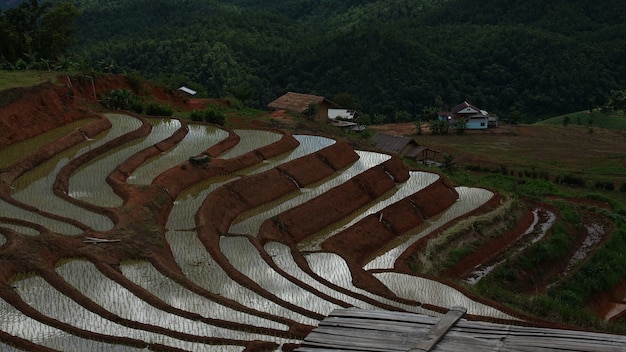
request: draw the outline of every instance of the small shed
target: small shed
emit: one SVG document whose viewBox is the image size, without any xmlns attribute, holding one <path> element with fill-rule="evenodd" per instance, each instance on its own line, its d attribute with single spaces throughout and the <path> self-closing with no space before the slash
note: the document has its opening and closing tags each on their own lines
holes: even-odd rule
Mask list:
<svg viewBox="0 0 626 352">
<path fill-rule="evenodd" d="M 329 108 L 340 108 L 337 104 L 321 96 L 306 94 L 292 92 L 288 92 L 268 104 L 268 107 L 273 110 L 284 110 L 304 115 L 318 121 L 327 121 L 328 113 Z M 311 104 L 315 105 L 315 111 L 310 111 Z"/>
<path fill-rule="evenodd" d="M 377 147 L 379 149 L 385 152 L 396 154 L 400 156 L 411 158 L 425 163 L 432 162 L 437 162 L 438 157 L 441 153 L 425 146 L 420 145 L 414 140 L 405 136 L 391 135 L 380 132 L 378 132 L 370 139 Z"/>
<path fill-rule="evenodd" d="M 182 86 L 178 88 L 177 91 L 185 94 L 191 96 L 193 96 L 197 94 L 197 91 L 194 90 L 185 86 Z"/>
<path fill-rule="evenodd" d="M 572 330 L 490 323 L 463 319 L 466 310 L 462 307 L 452 307 L 444 317 L 434 317 L 412 313 L 362 310 L 356 308 L 336 309 L 317 326 L 294 351 L 300 352 L 367 351 L 429 352 L 490 351 L 510 351 L 545 352 L 552 351 L 595 352 L 624 351 L 626 347 L 626 336 Z"/>
</svg>

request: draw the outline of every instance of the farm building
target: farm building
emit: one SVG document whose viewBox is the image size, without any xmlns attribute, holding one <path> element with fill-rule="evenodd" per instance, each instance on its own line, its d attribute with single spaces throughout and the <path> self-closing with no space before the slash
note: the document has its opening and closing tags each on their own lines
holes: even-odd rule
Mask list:
<svg viewBox="0 0 626 352">
<path fill-rule="evenodd" d="M 193 96 L 197 94 L 198 93 L 194 90 L 185 86 L 182 86 L 177 89 L 177 92 L 190 96 Z"/>
<path fill-rule="evenodd" d="M 331 124 L 337 127 L 349 129 L 353 131 L 362 131 L 366 129 L 366 127 L 354 121 L 358 121 L 358 115 L 355 110 L 335 108 L 328 108 L 328 119 Z"/>
<path fill-rule="evenodd" d="M 497 127 L 498 123 L 498 118 L 495 116 L 490 116 L 488 112 L 477 107 L 466 101 L 457 105 L 450 110 L 452 111 L 447 111 L 439 112 L 438 116 L 439 120 L 451 122 L 453 125 L 454 121 L 463 120 L 467 121 L 466 129 L 486 129 L 490 127 Z"/>
<path fill-rule="evenodd" d="M 384 311 L 371 311 L 352 308 L 335 310 L 312 331 L 295 351 L 299 352 L 332 351 L 399 351 L 424 352 L 428 351 L 439 352 L 476 351 L 514 351 L 545 352 L 550 351 L 595 352 L 623 351 L 626 344 L 626 336 L 560 329 L 500 324 L 462 319 L 466 312 L 464 307 L 453 307 L 441 318 L 412 313 Z"/>
<path fill-rule="evenodd" d="M 399 155 L 399 156 L 411 158 L 415 160 L 427 163 L 437 162 L 440 152 L 436 151 L 424 146 L 420 145 L 413 139 L 404 136 L 390 135 L 384 133 L 378 132 L 371 139 L 379 149 L 385 152 Z"/>
<path fill-rule="evenodd" d="M 303 115 L 315 120 L 322 121 L 326 121 L 329 115 L 328 114 L 330 108 L 340 108 L 337 104 L 321 96 L 291 92 L 289 92 L 269 103 L 268 107 L 273 110 L 284 110 Z M 311 109 L 312 104 L 315 108 Z"/>
<path fill-rule="evenodd" d="M 328 111 L 328 118 L 331 120 L 343 119 L 344 120 L 354 120 L 358 119 L 357 111 L 348 109 L 333 108 L 329 108 Z"/>
</svg>

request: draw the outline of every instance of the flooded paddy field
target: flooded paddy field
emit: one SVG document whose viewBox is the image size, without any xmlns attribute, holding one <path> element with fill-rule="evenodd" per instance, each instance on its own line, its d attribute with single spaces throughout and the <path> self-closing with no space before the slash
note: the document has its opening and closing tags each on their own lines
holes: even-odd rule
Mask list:
<svg viewBox="0 0 626 352">
<path fill-rule="evenodd" d="M 439 174 L 408 170 L 396 156 L 352 149 L 347 144 L 324 137 L 271 130 L 226 130 L 216 126 L 165 119 L 142 119 L 121 113 L 105 114 L 112 127 L 55 155 L 28 170 L 10 184 L 4 184 L 0 206 L 0 256 L 6 288 L 0 292 L 0 330 L 3 350 L 30 349 L 44 351 L 133 351 L 154 350 L 217 351 L 291 350 L 333 309 L 353 306 L 365 309 L 391 309 L 439 316 L 453 305 L 467 306 L 471 315 L 507 321 L 519 318 L 439 282 L 395 269 L 398 260 L 415 242 L 488 203 L 495 195 L 489 190 L 452 186 Z M 366 254 L 361 262 L 349 256 L 351 245 Z M 36 153 L 31 149 L 14 149 L 16 154 Z M 239 138 L 230 148 L 222 148 L 234 136 Z M 2 170 L 8 175 L 19 158 Z M 367 227 L 368 236 L 357 237 Z"/>
</svg>

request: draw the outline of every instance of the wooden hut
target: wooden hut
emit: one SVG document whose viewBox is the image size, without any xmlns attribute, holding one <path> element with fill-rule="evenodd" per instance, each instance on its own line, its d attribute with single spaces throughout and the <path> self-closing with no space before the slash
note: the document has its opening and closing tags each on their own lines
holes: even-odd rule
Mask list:
<svg viewBox="0 0 626 352">
<path fill-rule="evenodd" d="M 328 118 L 328 108 L 339 108 L 339 106 L 333 102 L 321 96 L 291 92 L 289 92 L 269 103 L 268 107 L 273 110 L 284 110 L 303 115 L 317 121 L 326 121 Z"/>
<path fill-rule="evenodd" d="M 391 135 L 380 132 L 377 132 L 370 140 L 382 151 L 398 155 L 402 157 L 406 157 L 426 163 L 429 161 L 432 162 L 437 162 L 440 152 L 418 144 L 415 140 L 405 136 Z"/>
</svg>

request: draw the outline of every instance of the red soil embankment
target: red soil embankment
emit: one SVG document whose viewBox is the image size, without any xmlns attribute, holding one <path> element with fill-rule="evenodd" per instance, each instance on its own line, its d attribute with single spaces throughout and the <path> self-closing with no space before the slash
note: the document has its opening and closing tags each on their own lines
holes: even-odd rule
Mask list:
<svg viewBox="0 0 626 352">
<path fill-rule="evenodd" d="M 173 200 L 185 189 L 201 181 L 209 178 L 233 173 L 246 167 L 252 166 L 262 161 L 290 151 L 299 145 L 299 143 L 290 132 L 282 132 L 284 136 L 279 141 L 252 151 L 238 157 L 229 159 L 214 158 L 237 144 L 239 140 L 239 136 L 230 131 L 229 137 L 208 149 L 202 154 L 213 158 L 203 165 L 194 165 L 191 161 L 186 161 L 172 168 L 161 174 L 153 181 L 153 185 L 157 185 L 166 188 Z"/>
<path fill-rule="evenodd" d="M 124 89 L 133 90 L 132 86 L 127 77 L 120 75 L 100 75 L 93 77 L 80 76 L 76 77 L 60 76 L 59 80 L 63 85 L 57 85 L 51 82 L 47 82 L 34 86 L 8 89 L 2 92 L 3 97 L 11 101 L 4 102 L 5 106 L 0 106 L 0 149 L 14 143 L 34 137 L 45 132 L 80 119 L 91 117 L 101 118 L 87 104 L 97 103 L 100 95 L 115 89 Z M 184 99 L 165 88 L 146 83 L 142 84 L 142 91 L 134 93 L 139 95 L 156 99 L 159 103 L 171 105 L 182 110 L 194 109 L 212 103 L 225 104 L 221 101 L 208 100 L 199 104 L 188 105 Z M 89 136 L 94 136 L 88 130 L 81 128 Z"/>
<path fill-rule="evenodd" d="M 212 227 L 222 234 L 227 233 L 231 223 L 242 213 L 247 210 L 279 198 L 292 192 L 297 191 L 299 186 L 303 186 L 321 180 L 347 165 L 358 158 L 357 154 L 348 146 L 344 143 L 336 143 L 322 150 L 281 165 L 280 169 L 276 168 L 262 173 L 242 178 L 227 184 L 208 195 L 198 213 L 199 222 L 208 223 L 209 219 Z M 317 165 L 321 167 L 314 172 L 306 172 L 307 168 L 299 168 L 305 165 Z M 262 154 L 267 154 L 270 150 L 264 150 Z"/>
<path fill-rule="evenodd" d="M 97 116 L 88 105 L 97 103 L 100 95 L 115 89 L 125 89 L 133 91 L 136 84 L 132 84 L 127 77 L 120 75 L 98 75 L 93 77 L 81 76 L 62 76 L 58 78 L 62 85 L 57 85 L 52 82 L 46 82 L 35 86 L 8 89 L 2 92 L 3 97 L 11 101 L 3 102 L 5 106 L 0 106 L 0 148 L 28 139 L 55 128 L 83 118 Z M 189 100 L 163 87 L 158 86 L 142 81 L 138 90 L 133 92 L 147 100 L 152 98 L 162 104 L 169 105 L 178 110 L 191 110 L 205 108 L 208 104 L 226 105 L 227 101 L 211 99 L 199 100 L 195 99 Z"/>
<path fill-rule="evenodd" d="M 90 102 L 91 103 L 97 103 L 102 97 L 102 95 L 114 90 L 121 89 L 128 90 L 140 97 L 146 102 L 155 100 L 160 104 L 168 105 L 177 110 L 190 110 L 196 107 L 200 107 L 213 101 L 210 100 L 205 103 L 197 103 L 190 106 L 186 97 L 164 87 L 156 85 L 140 79 L 132 79 L 124 75 L 108 74 L 99 74 L 92 76 L 60 76 L 59 80 L 71 87 L 71 97 L 78 103 Z"/>
<path fill-rule="evenodd" d="M 57 86 L 48 82 L 36 86 L 25 88 L 14 88 L 1 92 L 5 96 L 16 96 L 15 100 L 7 105 L 0 107 L 0 149 L 17 142 L 31 138 L 50 130 L 83 118 L 96 116 L 95 114 L 81 108 L 70 96 L 71 90 L 64 86 Z"/>
<path fill-rule="evenodd" d="M 111 124 L 109 120 L 100 116 L 97 120 L 69 133 L 57 140 L 40 148 L 34 153 L 27 158 L 20 161 L 8 168 L 4 169 L 0 175 L 2 181 L 9 185 L 13 184 L 14 181 L 25 173 L 43 163 L 59 153 L 76 145 L 85 141 L 85 138 L 90 138 L 106 130 L 111 128 Z"/>
<path fill-rule="evenodd" d="M 259 231 L 262 238 L 280 241 L 284 243 L 298 243 L 329 225 L 338 221 L 375 200 L 396 186 L 396 180 L 402 180 L 408 178 L 408 169 L 398 170 L 396 156 L 391 159 L 377 167 L 371 168 L 340 185 L 305 203 L 295 207 L 263 223 Z"/>
<path fill-rule="evenodd" d="M 458 198 L 458 192 L 441 178 L 434 183 L 410 196 L 403 199 L 389 206 L 377 213 L 369 215 L 354 225 L 330 238 L 322 243 L 322 249 L 334 252 L 356 265 L 360 268 L 381 249 L 397 237 L 418 226 L 426 220 L 450 207 Z"/>
</svg>

